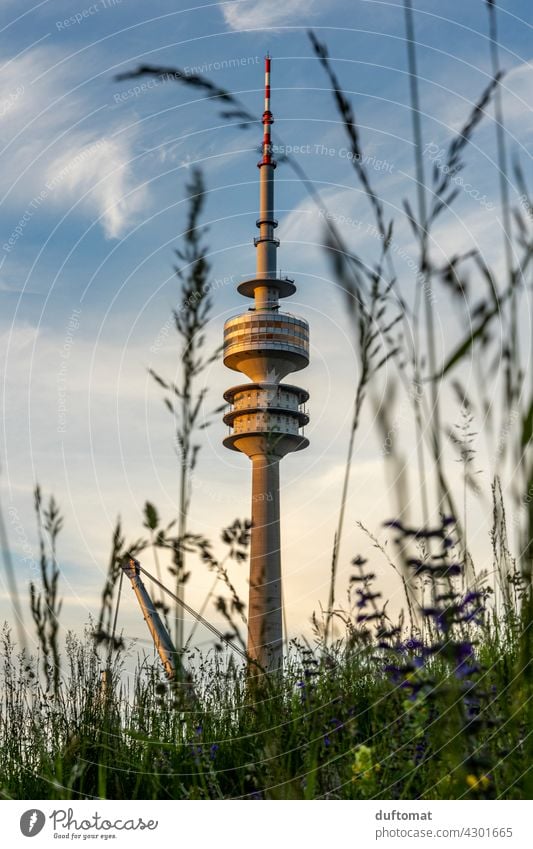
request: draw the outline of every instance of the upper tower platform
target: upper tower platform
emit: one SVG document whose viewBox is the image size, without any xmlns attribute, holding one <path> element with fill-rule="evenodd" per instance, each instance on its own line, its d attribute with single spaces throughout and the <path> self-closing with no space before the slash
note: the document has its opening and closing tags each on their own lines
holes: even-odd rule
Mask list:
<svg viewBox="0 0 533 849">
<path fill-rule="evenodd" d="M 254 240 L 256 251 L 256 275 L 238 285 L 239 293 L 254 300 L 254 305 L 247 312 L 227 320 L 224 327 L 224 362 L 227 367 L 245 374 L 253 383 L 246 392 L 241 385 L 227 391 L 224 396 L 231 406 L 224 419 L 231 429 L 224 445 L 252 456 L 259 454 L 279 457 L 307 446 L 308 440 L 298 432 L 308 422 L 308 414 L 300 408 L 308 396 L 306 391 L 281 382 L 288 374 L 305 368 L 309 362 L 309 326 L 305 320 L 280 310 L 279 300 L 294 295 L 296 287 L 292 279 L 280 276 L 277 270 L 277 252 L 279 241 L 274 234 L 278 223 L 274 214 L 274 175 L 276 164 L 272 156 L 271 127 L 274 121 L 270 107 L 270 56 L 265 58 L 265 94 L 262 153 L 258 166 L 260 174 L 260 212 L 256 224 L 260 233 Z M 275 396 L 275 404 L 267 400 Z"/>
</svg>

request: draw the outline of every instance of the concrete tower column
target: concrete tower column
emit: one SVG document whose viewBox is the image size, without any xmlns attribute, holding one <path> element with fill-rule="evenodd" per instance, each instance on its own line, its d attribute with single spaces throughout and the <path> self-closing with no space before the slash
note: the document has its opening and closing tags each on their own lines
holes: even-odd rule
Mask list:
<svg viewBox="0 0 533 849">
<path fill-rule="evenodd" d="M 258 278 L 276 278 L 276 262 L 277 241 L 274 235 L 274 230 L 276 223 L 274 219 L 274 163 L 260 163 L 260 204 L 261 216 L 258 221 L 259 231 L 259 238 L 257 242 L 256 266 Z"/>
<path fill-rule="evenodd" d="M 282 641 L 282 613 L 280 535 L 279 478 L 279 458 L 260 453 L 251 457 L 252 467 L 252 514 L 248 627 L 248 653 L 265 669 L 272 670 L 281 666 L 283 654 Z"/>
</svg>

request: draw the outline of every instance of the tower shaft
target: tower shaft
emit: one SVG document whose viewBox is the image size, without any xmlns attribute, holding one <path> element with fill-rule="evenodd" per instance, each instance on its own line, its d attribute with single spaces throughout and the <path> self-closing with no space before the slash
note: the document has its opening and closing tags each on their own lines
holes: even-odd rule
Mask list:
<svg viewBox="0 0 533 849">
<path fill-rule="evenodd" d="M 252 456 L 252 513 L 249 606 L 248 615 L 248 654 L 255 659 L 262 668 L 278 668 L 282 662 L 282 607 L 281 584 L 279 471 L 279 458 L 270 458 L 265 452 Z"/>
<path fill-rule="evenodd" d="M 273 216 L 274 200 L 274 165 L 260 162 L 260 217 L 257 221 L 260 233 L 256 243 L 257 250 L 256 257 L 256 264 L 257 278 L 275 279 L 276 275 L 278 241 L 274 236 L 274 230 L 276 223 Z"/>
</svg>

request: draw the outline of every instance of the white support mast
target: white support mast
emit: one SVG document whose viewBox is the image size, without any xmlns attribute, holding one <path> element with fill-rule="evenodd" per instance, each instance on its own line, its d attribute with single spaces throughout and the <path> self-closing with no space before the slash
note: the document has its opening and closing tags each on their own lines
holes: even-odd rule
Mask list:
<svg viewBox="0 0 533 849">
<path fill-rule="evenodd" d="M 134 591 L 142 611 L 146 623 L 152 636 L 156 648 L 167 676 L 171 680 L 176 679 L 176 651 L 167 630 L 164 625 L 140 576 L 140 562 L 132 558 L 127 558 L 122 561 L 122 569 L 131 582 Z"/>
</svg>

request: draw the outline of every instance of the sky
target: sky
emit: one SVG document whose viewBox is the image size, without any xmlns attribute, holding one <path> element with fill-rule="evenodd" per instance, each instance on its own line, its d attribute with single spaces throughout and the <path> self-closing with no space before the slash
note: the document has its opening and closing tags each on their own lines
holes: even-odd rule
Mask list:
<svg viewBox="0 0 533 849">
<path fill-rule="evenodd" d="M 323 251 L 324 209 L 331 211 L 348 243 L 370 262 L 378 247 L 368 206 L 349 161 L 347 144 L 323 70 L 313 55 L 307 34 L 309 27 L 327 44 L 334 69 L 353 104 L 373 185 L 398 223 L 395 232 L 397 274 L 406 300 L 413 299 L 416 252 L 401 200 L 416 201 L 402 3 L 377 0 L 286 0 L 191 3 L 130 0 L 4 1 L 0 14 L 0 222 L 0 355 L 2 362 L 1 498 L 21 595 L 36 574 L 37 551 L 32 492 L 36 482 L 57 500 L 66 519 L 59 543 L 64 627 L 79 630 L 97 611 L 115 523 L 119 514 L 129 540 L 142 535 L 142 510 L 147 499 L 156 505 L 165 524 L 177 516 L 178 468 L 173 443 L 173 424 L 149 368 L 171 379 L 180 374 L 179 343 L 168 319 L 180 296 L 173 268 L 186 218 L 186 185 L 194 165 L 202 167 L 208 192 L 205 214 L 215 300 L 206 345 L 220 345 L 225 318 L 247 308 L 235 286 L 253 273 L 258 194 L 257 152 L 261 137 L 259 124 L 243 129 L 220 117 L 220 108 L 197 90 L 171 82 L 115 79 L 142 64 L 168 66 L 203 75 L 236 94 L 254 115 L 262 111 L 263 55 L 272 54 L 272 103 L 277 144 L 295 156 L 321 195 L 318 209 L 292 171 L 281 162 L 275 174 L 280 266 L 299 286 L 287 309 L 310 321 L 311 365 L 296 381 L 310 391 L 309 449 L 282 461 L 282 489 L 284 597 L 290 634 L 308 630 L 311 613 L 326 604 L 332 543 L 337 519 L 357 371 L 354 330 Z M 463 123 L 491 77 L 485 2 L 476 0 L 443 4 L 414 0 L 423 134 L 429 153 L 440 150 Z M 358 431 L 339 569 L 339 598 L 344 598 L 354 555 L 371 552 L 383 590 L 394 608 L 401 604 L 400 588 L 391 569 L 358 522 L 392 551 L 383 523 L 396 508 L 370 398 Z M 431 250 L 438 260 L 475 245 L 498 274 L 503 269 L 494 119 L 491 107 L 464 158 L 472 193 L 462 191 L 437 228 Z M 212 539 L 218 552 L 221 528 L 249 514 L 249 460 L 222 447 L 226 428 L 219 419 L 203 433 L 190 516 L 190 529 Z M 506 71 L 502 91 L 508 147 L 531 180 L 533 141 L 532 14 L 528 0 L 499 4 L 500 60 Z M 436 294 L 436 345 L 440 361 L 462 327 L 445 297 Z M 223 391 L 240 379 L 218 360 L 207 371 L 205 413 L 220 404 Z M 486 558 L 489 505 L 472 504 L 470 521 L 473 551 Z M 120 628 L 148 651 L 143 621 L 129 595 L 121 608 Z M 194 561 L 186 598 L 199 608 L 213 581 L 205 566 Z M 415 449 L 408 412 L 398 411 L 398 427 L 414 460 Z M 234 564 L 230 575 L 246 598 L 246 565 Z M 0 619 L 13 620 L 5 584 L 0 596 Z M 479 445 L 480 464 L 488 482 L 494 462 Z M 414 479 L 411 490 L 413 515 L 421 515 Z M 460 469 L 456 463 L 449 476 L 460 487 Z M 450 424 L 457 423 L 458 409 L 446 409 Z M 528 311 L 521 317 L 530 335 Z M 392 390 L 384 379 L 382 397 Z"/>
</svg>

